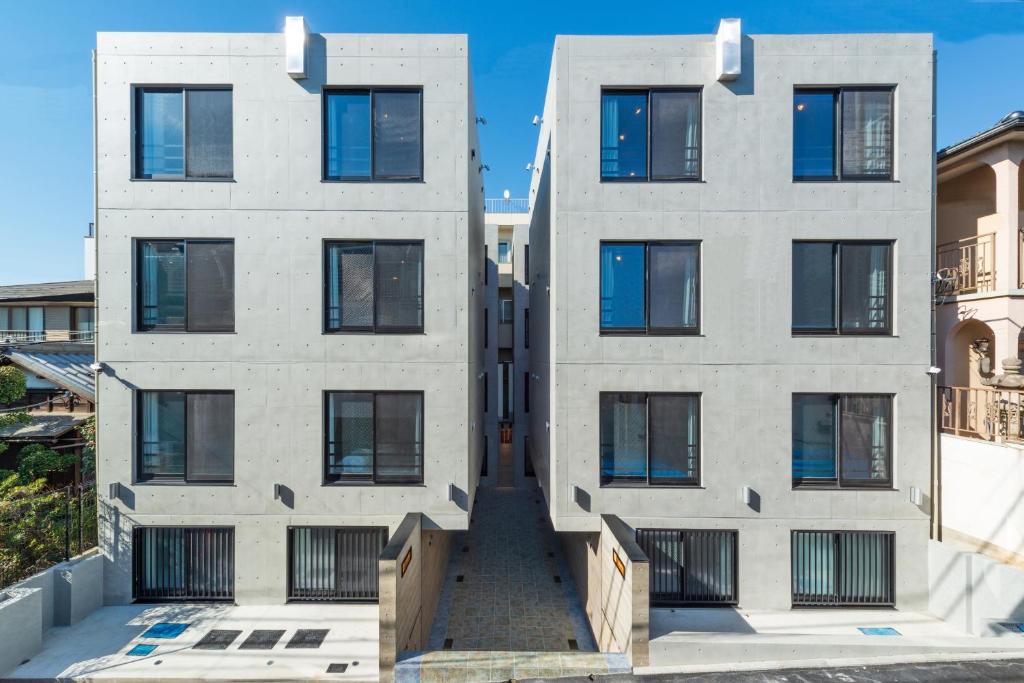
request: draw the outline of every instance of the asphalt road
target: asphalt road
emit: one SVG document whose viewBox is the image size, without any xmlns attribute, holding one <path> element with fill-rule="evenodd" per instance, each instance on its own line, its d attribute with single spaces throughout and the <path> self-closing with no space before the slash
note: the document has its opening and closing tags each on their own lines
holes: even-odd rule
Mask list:
<svg viewBox="0 0 1024 683">
<path fill-rule="evenodd" d="M 776 671 L 687 674 L 667 674 L 640 676 L 619 674 L 589 678 L 585 677 L 550 679 L 550 683 L 637 683 L 674 683 L 678 681 L 699 681 L 705 683 L 939 683 L 1024 682 L 1024 660 L 997 660 L 986 661 L 827 668 L 795 669 Z"/>
</svg>

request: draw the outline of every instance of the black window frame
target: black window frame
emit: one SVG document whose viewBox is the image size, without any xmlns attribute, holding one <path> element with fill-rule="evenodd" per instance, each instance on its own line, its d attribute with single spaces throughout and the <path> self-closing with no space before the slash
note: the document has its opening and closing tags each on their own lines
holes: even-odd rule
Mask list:
<svg viewBox="0 0 1024 683">
<path fill-rule="evenodd" d="M 791 529 L 790 535 L 791 607 L 795 609 L 808 608 L 845 608 L 858 607 L 891 608 L 895 607 L 896 575 L 895 548 L 895 531 L 882 530 L 838 529 Z M 885 583 L 889 588 L 885 600 L 843 600 L 839 587 L 847 583 L 843 580 L 841 555 L 839 537 L 851 535 L 865 537 L 876 537 L 885 539 L 880 547 L 887 560 L 886 567 L 887 575 Z M 835 589 L 830 595 L 824 592 L 797 594 L 797 546 L 796 539 L 798 535 L 832 536 L 833 547 L 832 564 L 834 571 L 830 579 Z M 858 561 L 857 568 L 861 575 L 855 577 L 864 581 L 865 570 Z M 804 560 L 813 565 L 814 561 L 809 554 Z"/>
<path fill-rule="evenodd" d="M 702 313 L 702 265 L 703 249 L 701 240 L 600 240 L 598 250 L 599 267 L 598 272 L 598 323 L 600 336 L 697 336 L 701 335 Z M 650 323 L 650 246 L 695 246 L 697 250 L 695 306 L 695 325 L 691 327 L 652 327 Z M 601 325 L 601 285 L 604 278 L 601 248 L 605 245 L 644 245 L 644 309 L 645 327 L 627 327 L 607 328 Z"/>
<path fill-rule="evenodd" d="M 526 370 L 523 374 L 523 406 L 525 414 L 530 412 L 530 372 Z"/>
<path fill-rule="evenodd" d="M 234 182 L 234 160 L 235 150 L 234 139 L 235 107 L 233 86 L 229 84 L 165 85 L 131 84 L 131 181 L 152 182 Z M 232 149 L 231 175 L 222 177 L 196 176 L 188 176 L 188 91 L 226 91 L 231 93 L 232 104 L 231 127 Z M 139 118 L 140 112 L 139 99 L 144 91 L 161 92 L 182 92 L 182 111 L 183 171 L 181 176 L 162 175 L 155 177 L 148 177 L 141 173 L 141 128 Z"/>
<path fill-rule="evenodd" d="M 793 336 L 845 336 L 849 337 L 870 336 L 894 336 L 893 310 L 895 251 L 895 240 L 850 239 L 846 240 L 811 239 L 798 239 L 793 241 L 791 251 L 791 332 Z M 888 248 L 888 258 L 887 262 L 885 327 L 872 328 L 845 329 L 842 317 L 843 304 L 842 283 L 842 249 L 843 245 L 870 246 L 884 246 Z M 794 252 L 797 244 L 831 244 L 833 249 L 833 267 L 834 307 L 836 322 L 835 327 L 809 328 L 793 328 L 794 311 L 792 298 L 793 276 L 795 265 Z"/>
<path fill-rule="evenodd" d="M 131 528 L 132 594 L 133 602 L 138 604 L 176 602 L 233 602 L 235 597 L 236 549 L 235 527 L 223 525 L 197 526 L 137 525 Z M 183 583 L 187 586 L 180 589 L 170 588 L 145 589 L 143 578 L 146 559 L 166 559 L 166 554 L 158 541 L 180 535 L 182 542 Z M 212 580 L 220 586 L 221 590 L 209 590 L 202 592 L 188 592 L 187 585 L 200 583 L 192 570 L 198 570 L 200 579 Z M 170 568 L 167 562 L 158 562 L 158 569 L 165 578 Z M 212 550 L 222 553 L 223 557 L 203 557 L 203 551 Z M 154 553 L 146 552 L 145 545 L 150 542 L 154 543 Z M 149 539 L 149 535 L 164 535 L 164 539 Z"/>
<path fill-rule="evenodd" d="M 425 279 L 426 263 L 426 251 L 425 240 L 385 239 L 381 240 L 349 239 L 324 239 L 322 261 L 323 274 L 322 281 L 322 333 L 327 335 L 344 334 L 420 334 L 424 332 L 427 311 Z M 368 326 L 340 326 L 336 328 L 329 327 L 329 315 L 328 311 L 330 266 L 329 261 L 329 248 L 333 245 L 369 245 L 372 251 L 373 265 L 373 324 Z M 420 272 L 420 290 L 422 298 L 422 320 L 420 326 L 382 326 L 378 324 L 377 296 L 378 262 L 376 253 L 377 245 L 404 246 L 420 245 L 423 256 L 423 266 Z"/>
<path fill-rule="evenodd" d="M 667 182 L 703 182 L 703 86 L 671 87 L 601 87 L 600 96 L 601 105 L 600 109 L 599 134 L 598 173 L 600 182 L 624 183 Z M 653 177 L 652 172 L 652 160 L 653 156 L 651 116 L 651 93 L 675 93 L 696 94 L 698 98 L 697 171 L 696 175 L 678 176 L 663 176 Z M 645 93 L 647 118 L 646 127 L 646 176 L 620 177 L 605 176 L 602 169 L 603 160 L 601 151 L 600 136 L 604 130 L 604 114 L 603 99 L 605 95 L 636 95 Z"/>
<path fill-rule="evenodd" d="M 376 568 L 380 555 L 390 540 L 390 532 L 388 527 L 367 525 L 349 526 L 311 524 L 313 525 L 289 525 L 286 530 L 287 560 L 287 603 L 375 604 L 379 603 L 379 573 L 367 571 L 366 576 L 373 576 L 372 587 L 362 585 L 363 591 L 341 590 L 341 579 L 352 576 L 352 562 L 345 567 L 343 550 L 346 540 L 358 547 L 364 547 L 376 540 L 380 545 L 380 550 L 372 562 L 372 567 L 361 567 L 366 570 Z M 301 589 L 296 587 L 295 583 L 295 532 L 298 530 L 333 532 L 335 583 L 333 591 L 326 588 L 313 588 Z M 310 563 L 316 565 L 316 560 L 312 557 Z M 361 561 L 366 562 L 365 556 Z"/>
<path fill-rule="evenodd" d="M 425 434 L 425 421 L 426 409 L 425 392 L 420 390 L 371 390 L 355 389 L 349 390 L 338 389 L 322 391 L 322 423 L 323 435 L 322 458 L 322 486 L 356 486 L 360 485 L 379 486 L 422 486 L 425 480 L 426 455 Z M 330 445 L 329 436 L 329 415 L 331 395 L 336 393 L 351 394 L 363 394 L 372 396 L 374 410 L 373 419 L 374 423 L 373 438 L 373 471 L 370 476 L 332 475 L 328 474 Z M 378 431 L 376 427 L 377 413 L 377 397 L 383 395 L 416 395 L 420 397 L 421 414 L 419 440 L 421 451 L 420 471 L 418 476 L 405 479 L 390 477 L 378 481 L 377 468 Z"/>
<path fill-rule="evenodd" d="M 738 573 L 739 555 L 738 536 L 740 532 L 736 529 L 708 529 L 686 528 L 682 529 L 656 528 L 636 528 L 634 534 L 637 543 L 649 558 L 649 585 L 648 590 L 650 606 L 655 607 L 733 607 L 739 604 L 739 577 Z M 685 570 L 689 566 L 691 558 L 687 556 L 688 538 L 693 535 L 704 536 L 706 540 L 717 537 L 727 537 L 731 542 L 730 552 L 731 556 L 730 570 L 732 581 L 728 595 L 720 594 L 716 596 L 713 591 L 686 590 L 685 581 Z M 679 542 L 678 551 L 681 560 L 680 589 L 673 594 L 667 591 L 655 591 L 656 580 L 659 561 L 667 558 L 652 557 L 647 547 L 649 543 L 667 540 L 674 534 Z M 714 557 L 713 553 L 699 553 L 695 559 L 697 563 L 709 561 Z"/>
<path fill-rule="evenodd" d="M 321 105 L 321 182 L 390 182 L 407 183 L 424 182 L 424 168 L 425 158 L 423 86 L 405 86 L 357 87 L 331 86 L 322 88 Z M 380 175 L 376 174 L 376 137 L 374 127 L 376 108 L 376 97 L 378 93 L 386 94 L 397 93 L 417 93 L 419 97 L 419 133 L 420 149 L 418 174 L 414 176 L 400 176 Z M 328 176 L 328 153 L 329 141 L 327 132 L 328 110 L 328 99 L 330 95 L 338 93 L 355 95 L 364 94 L 368 96 L 370 103 L 369 121 L 370 125 L 370 176 Z"/>
<path fill-rule="evenodd" d="M 218 486 L 233 485 L 235 481 L 235 444 L 233 439 L 232 458 L 232 473 L 229 479 L 188 479 L 188 395 L 232 395 L 232 430 L 233 436 L 237 435 L 237 414 L 234 403 L 235 390 L 207 389 L 136 389 L 135 394 L 135 425 L 134 484 L 171 484 L 195 486 Z M 185 398 L 183 405 L 183 449 L 183 473 L 179 475 L 162 475 L 158 474 L 144 475 L 142 464 L 144 443 L 143 436 L 143 410 L 145 394 L 182 394 Z"/>
<path fill-rule="evenodd" d="M 791 439 L 790 476 L 793 490 L 894 490 L 894 471 L 895 427 L 894 423 L 896 395 L 887 393 L 861 392 L 793 392 L 791 399 Z M 844 480 L 842 473 L 842 445 L 843 441 L 841 413 L 841 405 L 843 397 L 858 397 L 856 396 L 888 398 L 887 435 L 887 478 L 874 480 L 866 479 Z M 792 430 L 792 420 L 794 401 L 797 396 L 826 396 L 832 399 L 833 409 L 835 469 L 836 474 L 835 478 L 797 478 L 793 475 L 792 444 L 797 435 Z"/>
<path fill-rule="evenodd" d="M 529 307 L 523 308 L 524 314 L 524 329 L 523 333 L 524 337 L 524 348 L 529 350 L 530 346 L 530 311 Z"/>
<path fill-rule="evenodd" d="M 834 128 L 833 151 L 833 173 L 829 176 L 803 176 L 792 173 L 792 182 L 895 182 L 895 148 L 897 119 L 895 108 L 895 85 L 856 86 L 825 87 L 807 86 L 795 86 L 793 90 L 793 99 L 801 93 L 814 94 L 833 93 L 833 122 Z M 890 96 L 890 111 L 892 112 L 893 128 L 889 143 L 890 172 L 887 176 L 843 173 L 843 138 L 842 115 L 842 95 L 846 92 L 887 92 Z M 795 122 L 791 129 L 791 134 L 795 134 Z"/>
<path fill-rule="evenodd" d="M 601 488 L 684 488 L 697 489 L 702 488 L 702 405 L 703 401 L 702 392 L 658 391 L 600 391 L 598 403 L 598 474 Z M 664 397 L 678 397 L 695 398 L 696 412 L 695 444 L 696 456 L 696 463 L 693 476 L 682 478 L 658 478 L 652 482 L 651 473 L 651 435 L 650 400 L 651 396 Z M 600 415 L 602 398 L 606 395 L 620 395 L 623 394 L 635 394 L 644 396 L 646 427 L 646 474 L 644 478 L 624 476 L 605 476 L 602 470 L 602 455 L 603 444 L 601 438 L 602 420 Z"/>
<path fill-rule="evenodd" d="M 235 240 L 231 238 L 135 238 L 135 288 L 136 305 L 134 306 L 136 319 L 134 332 L 148 334 L 234 334 L 236 318 L 237 269 L 235 261 Z M 232 253 L 232 274 L 233 278 L 232 295 L 232 315 L 230 328 L 214 330 L 205 329 L 199 330 L 189 329 L 188 318 L 189 301 L 188 278 L 188 246 L 189 244 L 201 243 L 230 244 Z M 181 325 L 145 325 L 142 269 L 143 257 L 143 245 L 152 243 L 183 244 L 184 271 L 183 275 L 185 296 L 184 315 L 185 322 Z"/>
<path fill-rule="evenodd" d="M 530 275 L 529 244 L 524 244 L 524 285 L 530 285 Z"/>
</svg>

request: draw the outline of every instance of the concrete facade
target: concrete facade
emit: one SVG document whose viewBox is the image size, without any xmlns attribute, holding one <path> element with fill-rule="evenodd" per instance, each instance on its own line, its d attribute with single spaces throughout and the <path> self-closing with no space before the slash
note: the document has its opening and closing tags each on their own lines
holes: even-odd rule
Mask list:
<svg viewBox="0 0 1024 683">
<path fill-rule="evenodd" d="M 287 587 L 286 529 L 291 525 L 387 525 L 393 533 L 407 512 L 422 513 L 426 529 L 466 529 L 480 470 L 482 411 L 478 374 L 482 372 L 483 200 L 466 36 L 310 34 L 306 79 L 292 80 L 285 71 L 283 34 L 99 33 L 96 53 L 98 318 L 97 360 L 103 364 L 98 386 L 103 406 L 98 417 L 98 486 L 106 603 L 120 604 L 132 601 L 131 528 L 137 525 L 233 526 L 235 530 L 235 600 L 240 604 L 284 603 Z M 232 87 L 234 177 L 228 182 L 132 180 L 132 87 L 139 84 L 224 85 Z M 329 182 L 321 179 L 322 91 L 324 86 L 422 86 L 422 182 Z M 134 320 L 134 243 L 139 238 L 233 238 L 234 242 L 235 332 L 229 334 L 139 333 Z M 422 334 L 323 334 L 324 239 L 422 239 L 424 243 L 424 329 Z M 424 392 L 423 484 L 324 486 L 324 398 L 327 390 L 415 390 Z M 141 483 L 136 472 L 135 392 L 158 389 L 234 390 L 234 481 L 231 485 L 205 486 Z M 122 487 L 116 500 L 107 495 L 112 482 Z M 275 484 L 286 494 L 275 500 Z"/>
<path fill-rule="evenodd" d="M 631 527 L 738 530 L 738 601 L 742 608 L 789 609 L 791 605 L 791 530 L 875 530 L 895 532 L 895 601 L 899 609 L 927 609 L 928 501 L 912 504 L 909 489 L 929 490 L 931 385 L 928 377 L 933 168 L 933 49 L 930 35 L 758 35 L 742 37 L 742 76 L 731 82 L 716 81 L 714 35 L 626 37 L 560 36 L 556 39 L 531 188 L 531 371 L 536 375 L 530 419 L 535 469 L 557 531 L 597 533 L 601 514 L 615 514 Z M 793 490 L 790 398 L 794 392 L 874 392 L 894 395 L 894 484 L 887 490 Z M 894 241 L 894 324 L 891 336 L 794 336 L 791 331 L 792 247 L 793 239 L 885 239 Z M 701 242 L 701 334 L 687 337 L 601 336 L 599 332 L 599 242 L 605 240 L 672 238 Z M 795 86 L 895 85 L 894 180 L 883 182 L 793 182 L 793 91 Z M 603 391 L 681 391 L 701 393 L 701 483 L 691 488 L 602 486 L 599 477 L 599 394 Z M 602 87 L 701 87 L 703 169 L 698 182 L 600 182 L 601 91 Z M 742 488 L 751 488 L 756 504 L 744 504 Z"/>
</svg>

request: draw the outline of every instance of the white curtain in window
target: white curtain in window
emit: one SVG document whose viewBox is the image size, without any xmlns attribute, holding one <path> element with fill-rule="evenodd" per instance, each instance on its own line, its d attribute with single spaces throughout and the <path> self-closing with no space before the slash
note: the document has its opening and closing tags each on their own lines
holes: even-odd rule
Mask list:
<svg viewBox="0 0 1024 683">
<path fill-rule="evenodd" d="M 887 246 L 876 246 L 871 249 L 869 279 L 869 289 L 868 328 L 885 328 L 888 324 L 887 315 L 887 301 L 888 287 L 887 280 L 889 255 Z"/>
</svg>

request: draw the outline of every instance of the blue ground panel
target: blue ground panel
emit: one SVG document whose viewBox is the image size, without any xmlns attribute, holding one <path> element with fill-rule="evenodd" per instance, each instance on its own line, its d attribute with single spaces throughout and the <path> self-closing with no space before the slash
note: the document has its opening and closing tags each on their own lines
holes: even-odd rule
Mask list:
<svg viewBox="0 0 1024 683">
<path fill-rule="evenodd" d="M 151 654 L 158 646 L 151 644 L 140 644 L 135 646 L 127 652 L 127 655 L 134 656 L 146 656 Z"/>
<path fill-rule="evenodd" d="M 890 627 L 859 627 L 859 629 L 864 635 L 881 636 L 901 636 L 901 633 L 894 628 Z"/>
<path fill-rule="evenodd" d="M 141 637 L 144 638 L 154 638 L 171 639 L 175 638 L 185 631 L 189 625 L 188 623 L 159 623 L 150 627 Z"/>
</svg>

